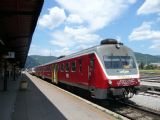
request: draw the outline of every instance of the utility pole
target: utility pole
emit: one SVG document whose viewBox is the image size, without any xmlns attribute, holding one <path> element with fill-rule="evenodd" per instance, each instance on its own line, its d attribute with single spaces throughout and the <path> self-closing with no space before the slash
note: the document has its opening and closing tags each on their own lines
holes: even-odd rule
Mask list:
<svg viewBox="0 0 160 120">
<path fill-rule="evenodd" d="M 146 62 L 146 65 L 148 65 L 147 61 L 148 63 L 147 58 L 147 54 L 146 56 L 146 60 L 145 58 Z"/>
</svg>

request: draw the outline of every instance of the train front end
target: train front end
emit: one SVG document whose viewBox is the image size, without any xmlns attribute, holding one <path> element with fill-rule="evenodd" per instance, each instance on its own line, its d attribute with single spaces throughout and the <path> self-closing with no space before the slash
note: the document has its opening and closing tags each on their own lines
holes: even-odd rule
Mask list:
<svg viewBox="0 0 160 120">
<path fill-rule="evenodd" d="M 121 43 L 119 43 L 115 40 L 111 40 L 113 39 L 109 40 L 105 40 L 101 42 L 101 46 L 99 48 L 99 53 L 103 68 L 106 75 L 107 81 L 109 85 L 108 92 L 108 96 L 114 97 L 117 98 L 129 98 L 133 96 L 137 91 L 138 86 L 140 85 L 139 76 L 139 72 L 137 63 L 133 51 L 129 48 L 125 46 Z"/>
</svg>

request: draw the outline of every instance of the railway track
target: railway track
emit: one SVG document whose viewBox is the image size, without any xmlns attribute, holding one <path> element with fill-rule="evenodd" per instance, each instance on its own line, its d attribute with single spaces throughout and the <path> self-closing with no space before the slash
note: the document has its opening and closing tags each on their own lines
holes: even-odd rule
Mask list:
<svg viewBox="0 0 160 120">
<path fill-rule="evenodd" d="M 159 120 L 160 116 L 160 113 L 159 113 L 156 111 L 150 109 L 135 105 L 136 104 L 130 103 L 126 101 L 125 102 L 121 101 L 108 100 L 106 101 L 96 102 L 96 104 L 97 104 L 116 113 L 117 113 L 129 119 L 134 120 Z"/>
<path fill-rule="evenodd" d="M 142 74 L 141 78 L 143 79 L 144 78 L 153 78 L 158 77 L 156 78 L 160 77 L 160 75 L 153 75 L 147 76 L 149 75 L 143 76 Z"/>
<path fill-rule="evenodd" d="M 153 80 L 157 80 L 158 81 L 159 80 L 160 82 L 160 77 L 146 77 L 139 79 L 142 81 Z"/>
<path fill-rule="evenodd" d="M 140 80 L 142 81 L 147 82 L 151 82 L 154 83 L 152 82 L 156 83 L 160 83 L 160 79 L 159 81 L 155 80 Z"/>
<path fill-rule="evenodd" d="M 78 92 L 73 90 L 69 89 L 70 92 L 79 96 L 96 104 L 100 106 L 110 110 L 123 116 L 129 119 L 134 120 L 159 120 L 160 116 L 160 112 L 159 114 L 158 112 L 151 109 L 142 107 L 134 104 L 135 103 L 130 103 L 126 101 L 125 102 L 121 101 L 116 101 L 111 99 L 105 100 L 97 100 L 93 99 L 86 95 L 84 95 L 85 91 Z M 63 86 L 63 88 L 61 85 L 61 89 L 62 88 L 66 90 L 67 88 Z"/>
<path fill-rule="evenodd" d="M 156 98 L 160 98 L 160 92 L 152 91 L 148 90 L 147 92 L 142 92 L 137 95 L 139 95 L 148 96 Z"/>
<path fill-rule="evenodd" d="M 160 92 L 152 91 L 147 90 L 149 91 L 145 92 L 153 95 L 157 95 L 160 96 Z"/>
<path fill-rule="evenodd" d="M 146 108 L 142 107 L 143 106 L 139 106 L 132 104 L 131 104 L 127 102 L 117 101 L 120 105 L 119 108 L 121 108 L 117 110 L 117 109 L 114 111 L 132 120 L 159 120 L 160 116 L 160 113 L 156 111 Z M 123 107 L 124 106 L 126 107 Z"/>
</svg>

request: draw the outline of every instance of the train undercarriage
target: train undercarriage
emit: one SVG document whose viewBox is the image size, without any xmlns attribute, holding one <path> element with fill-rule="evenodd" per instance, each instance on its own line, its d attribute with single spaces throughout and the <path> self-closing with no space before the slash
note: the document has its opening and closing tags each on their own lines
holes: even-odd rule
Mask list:
<svg viewBox="0 0 160 120">
<path fill-rule="evenodd" d="M 132 86 L 134 87 L 121 87 L 117 88 L 103 89 L 92 89 L 90 90 L 91 94 L 92 99 L 93 98 L 100 99 L 106 99 L 110 98 L 117 99 L 127 99 L 132 98 L 135 93 L 136 95 L 139 91 L 139 89 L 136 85 L 136 87 Z"/>
<path fill-rule="evenodd" d="M 132 98 L 134 94 L 137 94 L 139 89 L 137 88 L 139 87 L 125 87 L 121 88 L 110 88 L 109 91 L 109 96 L 116 99 L 127 99 Z"/>
</svg>

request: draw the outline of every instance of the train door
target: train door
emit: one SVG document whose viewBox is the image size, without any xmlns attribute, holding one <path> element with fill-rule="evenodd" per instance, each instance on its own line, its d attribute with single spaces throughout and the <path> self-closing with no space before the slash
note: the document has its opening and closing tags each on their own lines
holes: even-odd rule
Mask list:
<svg viewBox="0 0 160 120">
<path fill-rule="evenodd" d="M 54 64 L 52 64 L 52 77 L 51 82 L 54 83 Z"/>
<path fill-rule="evenodd" d="M 94 58 L 94 54 L 92 54 L 89 56 L 89 60 L 88 73 L 89 85 L 92 86 L 95 78 L 94 72 L 95 64 Z"/>
<path fill-rule="evenodd" d="M 58 65 L 56 64 L 55 63 L 54 68 L 53 75 L 54 73 L 53 78 L 54 83 L 56 83 L 57 85 L 58 81 Z"/>
</svg>

